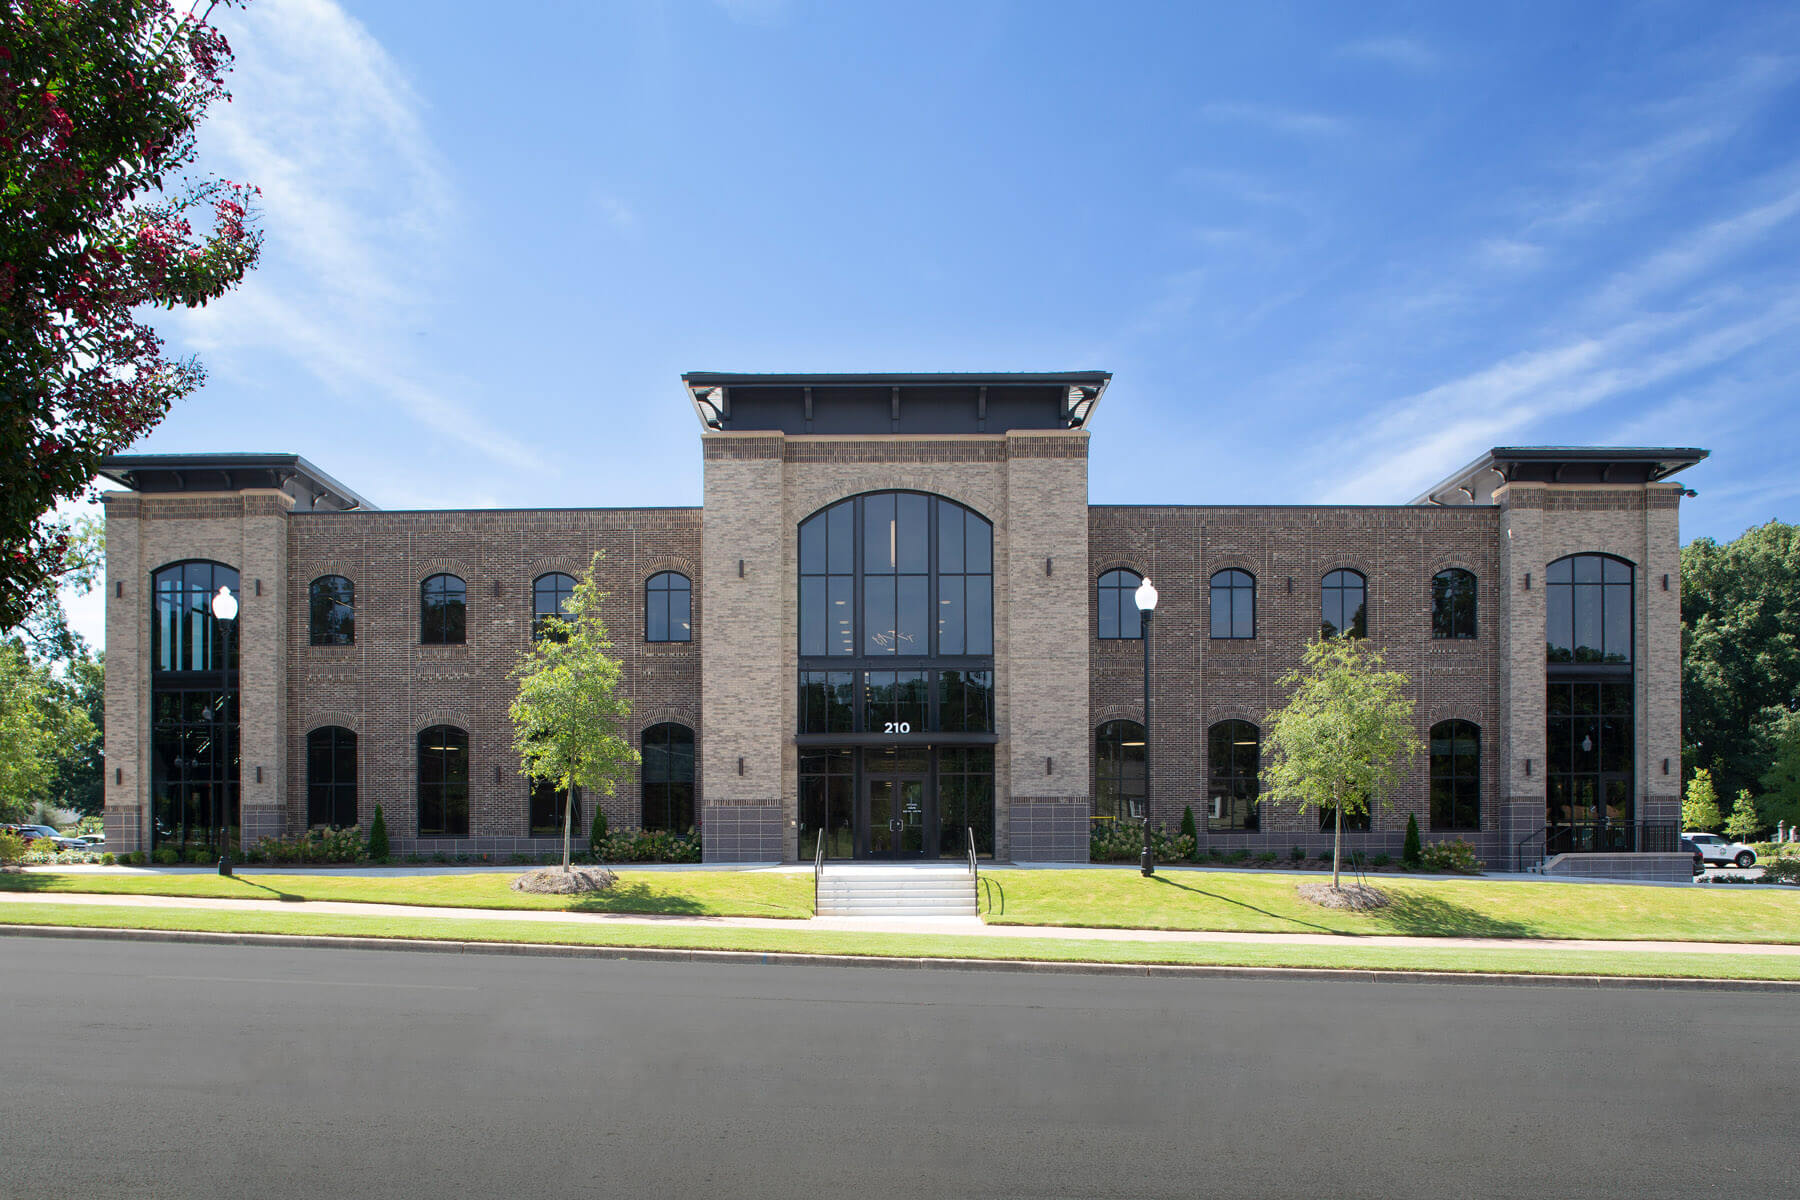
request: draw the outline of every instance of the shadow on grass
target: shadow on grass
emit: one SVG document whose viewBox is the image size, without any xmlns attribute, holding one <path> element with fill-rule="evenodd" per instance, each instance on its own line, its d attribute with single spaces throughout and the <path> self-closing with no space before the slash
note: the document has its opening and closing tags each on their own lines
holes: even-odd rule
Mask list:
<svg viewBox="0 0 1800 1200">
<path fill-rule="evenodd" d="M 1435 895 L 1389 892 L 1390 902 L 1387 907 L 1370 914 L 1371 922 L 1382 927 L 1379 932 L 1424 937 L 1530 938 L 1545 936 L 1538 927 L 1517 921 L 1495 917 Z"/>
<path fill-rule="evenodd" d="M 36 873 L 28 873 L 12 868 L 0 868 L 0 891 L 13 892 L 50 891 L 49 882 L 53 877 Z"/>
<path fill-rule="evenodd" d="M 1244 908 L 1270 918 L 1326 933 L 1341 933 L 1342 931 L 1315 924 L 1289 915 L 1275 913 L 1237 899 L 1211 892 L 1176 881 L 1163 874 L 1158 874 L 1152 877 L 1156 882 L 1190 892 L 1224 903 Z"/>
<path fill-rule="evenodd" d="M 571 912 L 605 912 L 662 915 L 704 915 L 705 906 L 689 897 L 656 892 L 640 881 L 622 882 L 615 884 L 605 892 L 574 900 L 566 909 Z"/>
<path fill-rule="evenodd" d="M 283 892 L 245 877 L 234 875 L 229 877 L 236 883 L 268 893 L 268 898 L 273 898 L 283 902 L 296 903 L 304 902 L 306 898 L 301 895 Z M 250 897 L 254 898 L 266 898 L 264 897 Z"/>
</svg>

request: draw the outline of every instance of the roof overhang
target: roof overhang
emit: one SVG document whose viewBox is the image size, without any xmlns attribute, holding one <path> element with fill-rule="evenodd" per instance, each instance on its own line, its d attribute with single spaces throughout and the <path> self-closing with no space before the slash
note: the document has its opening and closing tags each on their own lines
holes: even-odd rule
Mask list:
<svg viewBox="0 0 1800 1200">
<path fill-rule="evenodd" d="M 372 504 L 296 454 L 264 453 L 226 453 L 222 454 L 154 454 L 109 456 L 102 461 L 98 474 L 130 490 L 147 493 L 214 492 L 254 489 L 275 489 L 308 494 L 311 505 L 346 510 L 376 508 Z"/>
<path fill-rule="evenodd" d="M 1710 451 L 1695 448 L 1643 447 L 1495 447 L 1412 500 L 1415 505 L 1492 504 L 1494 491 L 1505 484 L 1519 482 L 1644 484 L 1665 479 L 1707 458 Z"/>
<path fill-rule="evenodd" d="M 751 388 L 888 388 L 892 389 L 1011 388 L 1053 387 L 1062 391 L 1061 428 L 1082 429 L 1088 425 L 1111 378 L 1110 371 L 1075 371 L 1069 372 L 911 373 L 827 373 L 815 374 L 687 372 L 681 380 L 703 430 L 716 431 L 731 428 L 731 388 Z"/>
</svg>

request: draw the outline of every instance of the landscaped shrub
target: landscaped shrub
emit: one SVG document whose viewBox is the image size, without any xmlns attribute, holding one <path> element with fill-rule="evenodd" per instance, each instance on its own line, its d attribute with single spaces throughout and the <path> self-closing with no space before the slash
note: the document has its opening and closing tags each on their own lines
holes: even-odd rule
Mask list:
<svg viewBox="0 0 1800 1200">
<path fill-rule="evenodd" d="M 1250 860 L 1250 851 L 1246 848 L 1240 848 L 1233 851 L 1228 857 L 1230 861 L 1242 863 Z"/>
<path fill-rule="evenodd" d="M 389 839 L 382 810 L 378 802 L 375 809 L 368 836 L 366 851 L 367 857 L 372 861 L 386 863 L 391 855 Z"/>
<path fill-rule="evenodd" d="M 100 860 L 101 864 L 108 866 L 116 865 L 117 861 L 113 853 L 101 853 Z"/>
<path fill-rule="evenodd" d="M 1134 822 L 1106 821 L 1097 823 L 1090 836 L 1090 860 L 1098 862 L 1138 861 L 1141 857 L 1144 835 L 1142 825 Z M 1152 826 L 1149 832 L 1153 858 L 1157 862 L 1176 862 L 1191 859 L 1195 853 L 1194 839 L 1184 834 L 1170 835 Z"/>
<path fill-rule="evenodd" d="M 1197 828 L 1191 805 L 1184 805 L 1184 811 L 1180 826 L 1180 834 L 1197 842 Z"/>
<path fill-rule="evenodd" d="M 181 862 L 181 857 L 176 848 L 169 846 L 160 846 L 153 852 L 152 856 L 155 862 L 162 865 L 173 865 Z"/>
<path fill-rule="evenodd" d="M 0 863 L 10 863 L 19 861 L 25 856 L 25 847 L 24 840 L 16 833 L 5 830 L 0 830 Z"/>
<path fill-rule="evenodd" d="M 1391 856 L 1385 853 L 1378 853 L 1367 859 L 1370 866 L 1377 869 L 1384 868 L 1391 864 L 1393 860 Z"/>
<path fill-rule="evenodd" d="M 599 804 L 595 802 L 589 836 L 589 854 L 598 858 L 607 839 L 607 819 L 604 811 Z"/>
<path fill-rule="evenodd" d="M 1256 855 L 1257 860 L 1266 864 L 1273 864 L 1277 861 L 1278 855 L 1273 851 L 1265 851 Z"/>
<path fill-rule="evenodd" d="M 701 862 L 702 852 L 700 834 L 692 829 L 683 834 L 659 830 L 624 830 L 605 836 L 597 857 L 604 862 L 649 862 L 692 863 Z"/>
<path fill-rule="evenodd" d="M 1289 857 L 1291 861 L 1296 863 L 1303 862 L 1308 856 L 1306 851 L 1300 845 L 1296 845 L 1291 848 Z"/>
<path fill-rule="evenodd" d="M 1486 864 L 1478 859 L 1473 846 L 1459 837 L 1451 840 L 1434 842 L 1422 847 L 1422 865 L 1428 871 L 1467 874 L 1479 874 Z"/>
<path fill-rule="evenodd" d="M 139 866 L 146 865 L 149 860 L 148 856 L 144 850 L 136 850 L 124 856 L 127 862 L 131 865 Z"/>
<path fill-rule="evenodd" d="M 1416 815 L 1409 813 L 1407 826 L 1401 856 L 1402 863 L 1409 868 L 1416 868 L 1422 864 L 1422 851 L 1420 834 Z"/>
<path fill-rule="evenodd" d="M 259 839 L 247 851 L 248 861 L 255 863 L 351 863 L 359 861 L 365 856 L 366 846 L 360 830 L 355 827 L 336 829 L 317 827 L 293 839 L 266 837 Z"/>
<path fill-rule="evenodd" d="M 1800 857 L 1789 857 L 1776 858 L 1765 863 L 1761 882 L 1775 884 L 1800 885 Z"/>
</svg>

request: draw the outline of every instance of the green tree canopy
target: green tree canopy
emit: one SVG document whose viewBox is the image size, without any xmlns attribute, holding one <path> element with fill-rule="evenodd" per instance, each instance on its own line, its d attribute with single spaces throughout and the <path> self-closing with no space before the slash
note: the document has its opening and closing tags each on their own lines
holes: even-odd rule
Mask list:
<svg viewBox="0 0 1800 1200">
<path fill-rule="evenodd" d="M 1770 829 L 1783 822 L 1790 827 L 1800 826 L 1800 713 L 1790 713 L 1772 729 L 1772 763 L 1761 779 L 1763 791 L 1760 806 L 1764 826 Z"/>
<path fill-rule="evenodd" d="M 1709 768 L 1722 796 L 1759 783 L 1775 756 L 1776 728 L 1800 707 L 1800 527 L 1772 520 L 1723 545 L 1704 537 L 1682 549 L 1683 699 L 1685 754 L 1690 766 Z"/>
<path fill-rule="evenodd" d="M 1709 770 L 1701 768 L 1695 771 L 1688 784 L 1682 803 L 1682 827 L 1687 830 L 1702 831 L 1713 831 L 1718 829 L 1722 819 L 1715 788 Z"/>
<path fill-rule="evenodd" d="M 1396 788 L 1408 763 L 1422 751 L 1422 743 L 1414 727 L 1414 702 L 1407 693 L 1411 682 L 1404 672 L 1385 669 L 1382 655 L 1360 638 L 1334 637 L 1308 643 L 1301 668 L 1278 681 L 1291 695 L 1285 707 L 1270 715 L 1264 737 L 1265 762 L 1262 777 L 1265 798 L 1277 804 L 1295 804 L 1300 811 L 1330 809 L 1335 811 L 1333 887 L 1338 886 L 1344 814 L 1370 811 L 1373 800 Z"/>
<path fill-rule="evenodd" d="M 52 788 L 66 759 L 96 742 L 98 734 L 73 690 L 53 674 L 48 666 L 35 663 L 17 641 L 0 642 L 0 820 L 21 821 L 37 801 L 60 802 Z"/>
<path fill-rule="evenodd" d="M 1742 841 L 1749 840 L 1755 837 L 1762 827 L 1760 816 L 1749 789 L 1741 789 L 1738 794 L 1732 812 L 1725 825 L 1725 833 L 1734 839 Z"/>
<path fill-rule="evenodd" d="M 614 795 L 618 777 L 639 760 L 622 728 L 631 711 L 630 701 L 617 693 L 621 672 L 600 610 L 604 596 L 595 579 L 602 555 L 596 554 L 559 618 L 550 618 L 540 635 L 522 655 L 513 672 L 519 691 L 509 710 L 526 777 L 548 783 L 565 792 L 563 868 L 569 870 L 573 790 L 578 787 L 589 793 L 598 808 L 600 797 Z"/>
</svg>

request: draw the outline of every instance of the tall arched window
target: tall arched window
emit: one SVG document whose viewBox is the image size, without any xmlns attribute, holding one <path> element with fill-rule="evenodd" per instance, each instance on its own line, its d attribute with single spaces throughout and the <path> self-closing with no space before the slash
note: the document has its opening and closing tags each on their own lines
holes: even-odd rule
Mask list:
<svg viewBox="0 0 1800 1200">
<path fill-rule="evenodd" d="M 1243 831 L 1259 829 L 1260 732 L 1256 725 L 1241 720 L 1229 720 L 1212 725 L 1208 732 L 1209 788 L 1208 828 L 1212 831 Z"/>
<path fill-rule="evenodd" d="M 565 617 L 577 583 L 572 576 L 562 573 L 548 573 L 538 577 L 533 584 L 533 614 L 532 635 L 534 640 L 544 637 L 549 630 L 552 620 Z"/>
<path fill-rule="evenodd" d="M 306 778 L 308 827 L 352 828 L 358 825 L 357 768 L 357 736 L 348 729 L 332 726 L 313 730 L 307 736 Z"/>
<path fill-rule="evenodd" d="M 1639 850 L 1637 841 L 1635 799 L 1634 568 L 1628 561 L 1609 555 L 1587 552 L 1550 562 L 1545 572 L 1546 632 L 1546 853 Z"/>
<path fill-rule="evenodd" d="M 352 582 L 343 576 L 327 575 L 314 580 L 309 586 L 309 614 L 310 644 L 316 646 L 349 645 L 354 644 L 354 590 Z"/>
<path fill-rule="evenodd" d="M 467 837 L 469 833 L 469 740 L 467 732 L 454 726 L 440 725 L 422 730 L 417 737 L 417 773 L 418 833 L 421 837 Z"/>
<path fill-rule="evenodd" d="M 1113 569 L 1102 574 L 1097 583 L 1098 616 L 1097 635 L 1100 639 L 1140 639 L 1142 635 L 1141 615 L 1135 601 L 1135 592 L 1142 582 L 1142 576 L 1130 569 Z"/>
<path fill-rule="evenodd" d="M 1093 821 L 1136 819 L 1144 815 L 1146 744 L 1144 725 L 1128 720 L 1115 720 L 1101 724 L 1095 733 Z"/>
<path fill-rule="evenodd" d="M 452 574 L 438 574 L 429 577 L 421 583 L 421 643 L 426 644 L 463 644 L 466 639 L 466 586 L 461 578 Z"/>
<path fill-rule="evenodd" d="M 695 823 L 694 767 L 694 731 L 686 726 L 673 723 L 663 723 L 649 727 L 643 732 L 641 744 L 641 823 L 643 828 L 685 832 L 693 828 Z"/>
<path fill-rule="evenodd" d="M 528 829 L 531 836 L 562 836 L 565 813 L 571 813 L 570 837 L 577 841 L 581 841 L 583 792 L 580 788 L 575 788 L 571 806 L 567 790 L 558 788 L 551 782 L 532 778 L 528 783 L 529 794 L 528 809 Z"/>
<path fill-rule="evenodd" d="M 1474 830 L 1480 828 L 1480 729 L 1467 720 L 1452 719 L 1431 726 L 1429 775 L 1431 828 L 1435 830 Z"/>
<path fill-rule="evenodd" d="M 240 590 L 239 572 L 221 562 L 193 561 L 165 565 L 152 575 L 151 652 L 151 847 L 230 844 L 239 843 L 240 740 L 238 714 L 238 618 L 220 619 L 212 607 L 221 587 L 237 598 Z"/>
<path fill-rule="evenodd" d="M 1360 572 L 1350 569 L 1337 569 L 1326 574 L 1322 581 L 1322 604 L 1321 637 L 1350 636 L 1361 638 L 1367 636 L 1367 590 L 1366 579 Z"/>
<path fill-rule="evenodd" d="M 1237 569 L 1227 569 L 1212 574 L 1210 591 L 1210 636 L 1214 639 L 1253 639 L 1255 635 L 1255 578 L 1248 572 Z"/>
<path fill-rule="evenodd" d="M 1554 663 L 1611 664 L 1627 665 L 1633 662 L 1633 566 L 1621 559 L 1603 554 L 1580 554 L 1551 562 L 1545 573 L 1547 658 Z"/>
<path fill-rule="evenodd" d="M 691 642 L 691 584 L 687 576 L 677 572 L 661 572 L 650 577 L 646 582 L 645 637 L 648 642 Z"/>
<path fill-rule="evenodd" d="M 1434 639 L 1469 639 L 1476 637 L 1477 621 L 1477 606 L 1476 575 L 1462 568 L 1449 568 L 1436 574 L 1432 582 L 1432 635 Z"/>
</svg>

